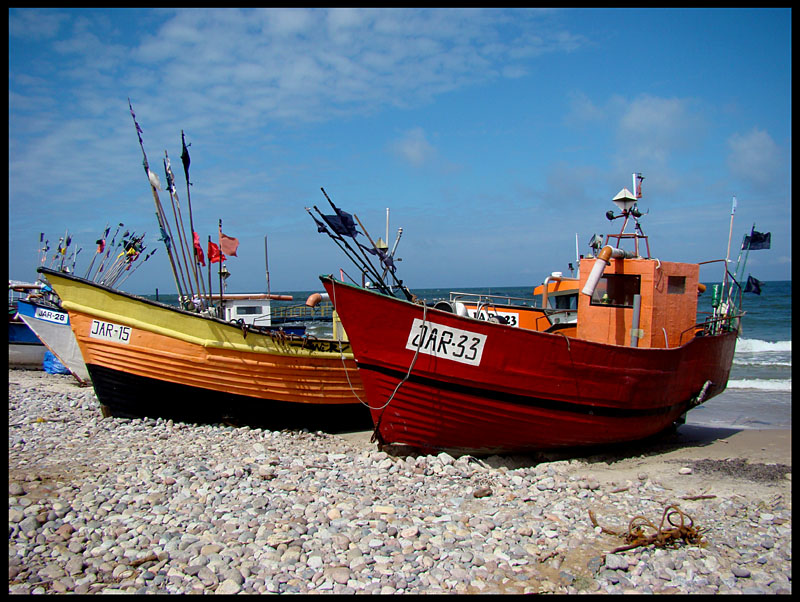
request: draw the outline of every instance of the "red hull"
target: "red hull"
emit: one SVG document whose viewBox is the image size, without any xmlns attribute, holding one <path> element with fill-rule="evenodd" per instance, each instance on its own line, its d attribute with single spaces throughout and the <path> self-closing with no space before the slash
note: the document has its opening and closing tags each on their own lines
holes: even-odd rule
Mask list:
<svg viewBox="0 0 800 602">
<path fill-rule="evenodd" d="M 385 444 L 407 445 L 426 451 L 442 450 L 476 454 L 517 452 L 637 440 L 664 430 L 698 401 L 704 401 L 725 390 L 735 349 L 736 333 L 697 337 L 682 346 L 669 349 L 632 348 L 580 340 L 555 333 L 536 332 L 463 317 L 397 299 L 321 277 L 349 338 L 380 440 Z"/>
</svg>

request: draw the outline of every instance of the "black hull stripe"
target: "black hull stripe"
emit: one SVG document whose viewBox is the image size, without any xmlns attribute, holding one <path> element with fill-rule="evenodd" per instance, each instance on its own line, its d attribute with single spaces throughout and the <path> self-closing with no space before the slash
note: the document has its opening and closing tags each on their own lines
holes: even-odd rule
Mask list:
<svg viewBox="0 0 800 602">
<path fill-rule="evenodd" d="M 141 376 L 88 363 L 87 368 L 91 377 L 95 392 L 101 404 L 107 407 L 112 416 L 132 418 L 157 417 L 191 423 L 214 423 L 223 422 L 272 429 L 289 428 L 319 430 L 331 432 L 349 430 L 365 430 L 373 427 L 368 408 L 359 403 L 345 404 L 308 404 L 259 399 L 174 383 Z"/>
<path fill-rule="evenodd" d="M 418 375 L 412 373 L 408 380 L 422 386 L 442 389 L 453 393 L 489 399 L 514 405 L 529 407 L 534 407 L 545 410 L 618 418 L 635 418 L 651 416 L 659 416 L 682 410 L 687 406 L 688 400 L 667 406 L 643 409 L 629 408 L 617 408 L 605 406 L 595 406 L 584 404 L 516 394 L 444 381 Z M 405 378 L 407 372 L 372 364 L 358 363 L 359 370 L 371 371 L 395 378 L 399 381 Z"/>
</svg>

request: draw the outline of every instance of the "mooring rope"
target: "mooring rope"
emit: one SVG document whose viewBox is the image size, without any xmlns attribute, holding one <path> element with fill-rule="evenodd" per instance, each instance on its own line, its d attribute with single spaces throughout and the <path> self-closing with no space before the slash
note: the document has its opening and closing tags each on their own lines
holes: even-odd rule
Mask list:
<svg viewBox="0 0 800 602">
<path fill-rule="evenodd" d="M 367 401 L 362 400 L 356 392 L 349 375 L 340 339 L 337 339 L 338 348 L 340 353 L 340 357 L 348 383 L 353 394 L 360 403 L 371 410 L 377 411 L 384 410 L 391 402 L 402 384 L 407 381 L 416 362 L 422 342 L 417 347 L 407 372 L 405 376 L 397 385 L 387 401 L 382 406 L 376 407 L 371 406 Z M 332 278 L 333 305 L 335 310 L 336 304 L 336 282 Z M 423 304 L 423 325 L 425 325 L 427 318 L 427 305 Z"/>
<path fill-rule="evenodd" d="M 629 523 L 627 532 L 623 533 L 600 527 L 601 532 L 623 538 L 627 545 L 616 548 L 610 553 L 616 553 L 629 550 L 637 547 L 651 545 L 658 547 L 676 546 L 681 542 L 692 545 L 704 545 L 703 534 L 708 529 L 695 527 L 693 519 L 676 505 L 669 505 L 664 510 L 658 527 L 645 517 L 641 515 L 634 516 Z M 593 511 L 589 510 L 589 516 L 592 524 L 595 528 L 599 527 Z M 654 532 L 649 535 L 645 534 L 643 527 L 647 526 Z M 674 522 L 676 514 L 680 519 L 679 523 Z M 672 528 L 665 528 L 665 522 L 669 524 Z"/>
</svg>

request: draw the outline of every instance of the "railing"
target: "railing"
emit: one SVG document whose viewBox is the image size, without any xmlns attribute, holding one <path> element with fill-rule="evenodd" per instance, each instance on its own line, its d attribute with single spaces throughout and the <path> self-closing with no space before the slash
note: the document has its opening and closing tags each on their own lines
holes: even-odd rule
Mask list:
<svg viewBox="0 0 800 602">
<path fill-rule="evenodd" d="M 479 305 L 491 304 L 500 305 L 525 305 L 531 307 L 537 307 L 534 299 L 528 297 L 522 298 L 503 295 L 475 293 L 450 292 L 450 302 L 464 302 L 475 303 Z"/>
<path fill-rule="evenodd" d="M 280 305 L 273 302 L 271 306 L 271 320 L 273 324 L 277 324 L 296 321 L 300 322 L 311 321 L 331 321 L 333 314 L 333 306 L 331 302 L 325 301 L 314 307 L 310 307 L 305 305 Z"/>
</svg>

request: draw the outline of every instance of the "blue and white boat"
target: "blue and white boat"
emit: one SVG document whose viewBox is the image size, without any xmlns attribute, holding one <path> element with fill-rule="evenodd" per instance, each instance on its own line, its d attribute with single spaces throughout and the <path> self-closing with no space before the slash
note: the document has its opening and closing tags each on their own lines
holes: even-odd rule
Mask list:
<svg viewBox="0 0 800 602">
<path fill-rule="evenodd" d="M 68 313 L 62 309 L 55 303 L 33 297 L 17 301 L 19 317 L 39 339 L 58 359 L 82 385 L 90 384 L 90 377 L 70 324 Z"/>
<path fill-rule="evenodd" d="M 19 281 L 9 280 L 9 367 L 19 369 L 42 369 L 46 348 L 42 342 L 31 329 L 20 317 L 18 311 L 18 301 L 33 291 L 41 290 L 42 285 L 38 283 L 28 283 Z"/>
</svg>

